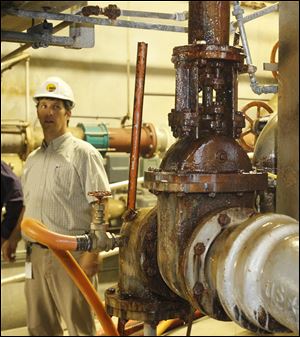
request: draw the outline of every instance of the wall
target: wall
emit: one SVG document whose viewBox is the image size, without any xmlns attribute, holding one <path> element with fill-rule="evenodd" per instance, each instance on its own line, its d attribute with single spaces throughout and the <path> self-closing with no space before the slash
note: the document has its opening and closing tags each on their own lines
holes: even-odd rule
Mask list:
<svg viewBox="0 0 300 337">
<path fill-rule="evenodd" d="M 72 85 L 78 103 L 72 114 L 84 116 L 98 116 L 111 126 L 119 126 L 120 120 L 127 112 L 132 116 L 133 104 L 137 43 L 142 40 L 148 44 L 147 69 L 145 91 L 143 120 L 161 126 L 168 126 L 167 115 L 174 106 L 175 82 L 175 72 L 171 59 L 173 47 L 187 44 L 187 33 L 182 33 L 102 26 L 95 26 L 95 47 L 90 49 L 73 50 L 60 47 L 52 47 L 36 49 L 27 49 L 30 56 L 30 95 L 32 95 L 39 84 L 47 77 L 51 75 L 59 75 Z M 278 38 L 278 13 L 275 12 L 245 24 L 252 56 L 253 62 L 258 68 L 257 76 L 260 84 L 274 83 L 271 73 L 262 70 L 262 62 L 269 62 L 271 50 Z M 25 64 L 24 62 L 3 73 L 1 88 L 3 98 L 1 103 L 2 119 L 25 119 Z M 125 2 L 113 2 L 121 9 L 141 10 L 146 11 L 172 13 L 188 11 L 188 1 L 131 1 Z M 258 96 L 252 92 L 249 86 L 248 75 L 241 75 L 239 81 L 239 109 L 251 100 L 269 100 L 272 95 L 264 95 Z M 187 26 L 187 21 L 183 22 L 164 20 L 131 18 L 132 21 L 138 21 Z M 14 43 L 2 43 L 2 56 L 15 49 L 20 45 Z M 34 123 L 36 119 L 34 102 L 30 99 L 30 121 Z M 112 2 L 104 1 L 93 1 L 88 4 L 104 7 Z M 74 118 L 70 125 L 71 127 L 84 120 Z M 245 8 L 245 15 L 252 13 L 253 9 Z M 60 35 L 68 35 L 68 30 L 63 30 Z M 117 119 L 105 119 L 106 116 L 119 118 Z"/>
<path fill-rule="evenodd" d="M 282 47 L 280 50 L 280 68 L 278 108 L 279 109 L 278 118 L 278 137 L 280 141 L 278 143 L 278 175 L 276 201 L 276 212 L 288 215 L 299 220 L 299 39 L 299 2 L 295 1 L 288 1 L 286 2 L 280 2 L 280 43 Z"/>
</svg>

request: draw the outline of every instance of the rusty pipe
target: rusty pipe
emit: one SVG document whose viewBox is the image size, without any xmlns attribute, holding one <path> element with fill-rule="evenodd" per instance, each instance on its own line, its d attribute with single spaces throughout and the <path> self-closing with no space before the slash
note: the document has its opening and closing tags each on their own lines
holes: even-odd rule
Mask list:
<svg viewBox="0 0 300 337">
<path fill-rule="evenodd" d="M 128 190 L 128 195 L 127 210 L 135 210 L 136 195 L 137 181 L 138 169 L 140 146 L 141 129 L 143 104 L 144 90 L 145 76 L 146 70 L 147 48 L 147 44 L 143 42 L 139 42 L 138 45 L 137 57 L 136 74 L 135 90 L 134 107 L 133 117 L 132 136 L 132 149 L 130 155 L 129 183 Z"/>
<path fill-rule="evenodd" d="M 189 1 L 189 11 L 188 34 L 188 43 L 191 44 L 195 43 L 198 41 L 204 41 L 210 45 L 229 45 L 230 10 L 230 1 Z"/>
<path fill-rule="evenodd" d="M 132 128 L 108 128 L 109 136 L 109 149 L 115 149 L 119 152 L 124 152 L 128 153 L 131 149 L 131 142 Z M 152 124 L 145 124 L 141 127 L 140 146 L 140 154 L 144 157 L 148 158 L 153 156 L 157 148 L 157 137 L 155 129 Z"/>
<path fill-rule="evenodd" d="M 60 261 L 83 295 L 87 301 L 92 307 L 96 313 L 105 333 L 109 336 L 118 336 L 119 334 L 111 319 L 107 314 L 100 298 L 99 295 L 86 275 L 68 250 L 77 250 L 78 247 L 76 237 L 58 234 L 47 230 L 43 224 L 34 219 L 28 218 L 24 218 L 21 225 L 21 228 L 24 234 L 37 241 L 49 247 Z"/>
</svg>

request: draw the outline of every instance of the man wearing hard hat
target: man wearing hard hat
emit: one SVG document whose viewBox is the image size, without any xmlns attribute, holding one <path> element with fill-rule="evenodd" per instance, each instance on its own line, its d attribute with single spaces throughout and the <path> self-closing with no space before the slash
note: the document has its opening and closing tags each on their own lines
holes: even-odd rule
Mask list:
<svg viewBox="0 0 300 337">
<path fill-rule="evenodd" d="M 60 234 L 71 235 L 82 235 L 89 231 L 92 219 L 91 212 L 91 203 L 96 200 L 87 193 L 93 191 L 109 191 L 109 184 L 100 153 L 90 144 L 80 139 L 76 138 L 66 129 L 75 103 L 73 92 L 69 85 L 58 77 L 50 77 L 38 89 L 33 97 L 37 108 L 37 115 L 43 130 L 44 138 L 42 145 L 31 153 L 26 160 L 22 181 L 24 196 L 25 212 L 24 217 L 33 218 L 43 223 L 49 230 Z M 27 324 L 30 335 L 43 336 L 43 335 L 54 336 L 63 335 L 61 324 L 61 317 L 65 321 L 69 334 L 75 336 L 82 336 L 95 335 L 94 319 L 91 309 L 83 296 L 60 263 L 48 248 L 36 242 L 29 242 L 27 258 L 30 270 L 26 270 L 25 292 L 27 303 Z M 98 264 L 98 254 L 86 252 L 72 252 L 73 255 L 90 278 L 97 272 Z"/>
</svg>

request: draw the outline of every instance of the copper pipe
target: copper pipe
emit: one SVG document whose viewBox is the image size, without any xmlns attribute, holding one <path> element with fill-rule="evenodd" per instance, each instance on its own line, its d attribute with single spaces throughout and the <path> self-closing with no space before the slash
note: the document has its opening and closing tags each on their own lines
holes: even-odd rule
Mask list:
<svg viewBox="0 0 300 337">
<path fill-rule="evenodd" d="M 94 310 L 106 335 L 111 336 L 120 336 L 110 317 L 106 312 L 99 295 L 86 275 L 71 254 L 67 249 L 76 250 L 77 246 L 76 237 L 58 234 L 47 230 L 43 224 L 34 219 L 28 218 L 24 218 L 21 224 L 21 228 L 24 234 L 40 243 L 47 245 L 62 264 L 85 298 Z"/>
<path fill-rule="evenodd" d="M 138 45 L 137 57 L 136 72 L 135 90 L 134 107 L 133 115 L 132 134 L 132 149 L 130 155 L 130 163 L 129 178 L 128 195 L 127 210 L 135 210 L 136 194 L 137 181 L 138 169 L 140 146 L 142 115 L 143 106 L 144 88 L 145 76 L 146 70 L 147 48 L 147 44 L 143 42 L 139 42 Z"/>
<path fill-rule="evenodd" d="M 131 150 L 131 142 L 132 128 L 108 128 L 109 136 L 109 149 L 116 149 L 117 152 L 125 152 L 129 153 Z M 156 149 L 157 145 L 157 138 L 154 126 L 151 124 L 147 124 L 142 126 L 141 130 L 140 143 L 140 155 L 147 157 L 152 157 Z"/>
<path fill-rule="evenodd" d="M 229 45 L 230 10 L 230 1 L 189 1 L 189 11 L 188 34 L 188 43 L 191 44 L 195 43 L 198 41 L 206 41 L 206 44 L 213 45 Z"/>
</svg>

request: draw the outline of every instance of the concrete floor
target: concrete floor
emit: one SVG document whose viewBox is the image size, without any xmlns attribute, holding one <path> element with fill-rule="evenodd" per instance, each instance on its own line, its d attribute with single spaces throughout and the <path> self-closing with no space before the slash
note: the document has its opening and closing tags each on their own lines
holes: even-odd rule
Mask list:
<svg viewBox="0 0 300 337">
<path fill-rule="evenodd" d="M 218 321 L 208 317 L 204 317 L 194 321 L 191 332 L 190 336 L 254 336 L 256 335 L 240 327 L 232 322 L 226 322 Z M 3 331 L 1 331 L 1 336 L 29 336 L 26 326 L 20 328 Z M 166 333 L 162 334 L 164 336 L 186 336 L 187 326 L 181 326 L 183 327 L 176 328 Z M 101 332 L 102 330 L 99 322 L 96 319 L 96 328 L 98 336 L 105 336 Z M 269 334 L 265 334 L 265 336 L 299 336 L 296 334 L 285 334 L 279 334 L 273 335 Z M 117 326 L 117 318 L 113 316 L 113 320 Z M 66 329 L 63 336 L 69 336 L 69 335 Z M 134 335 L 138 336 L 143 335 L 140 333 Z M 263 336 L 261 333 L 259 336 Z"/>
</svg>

